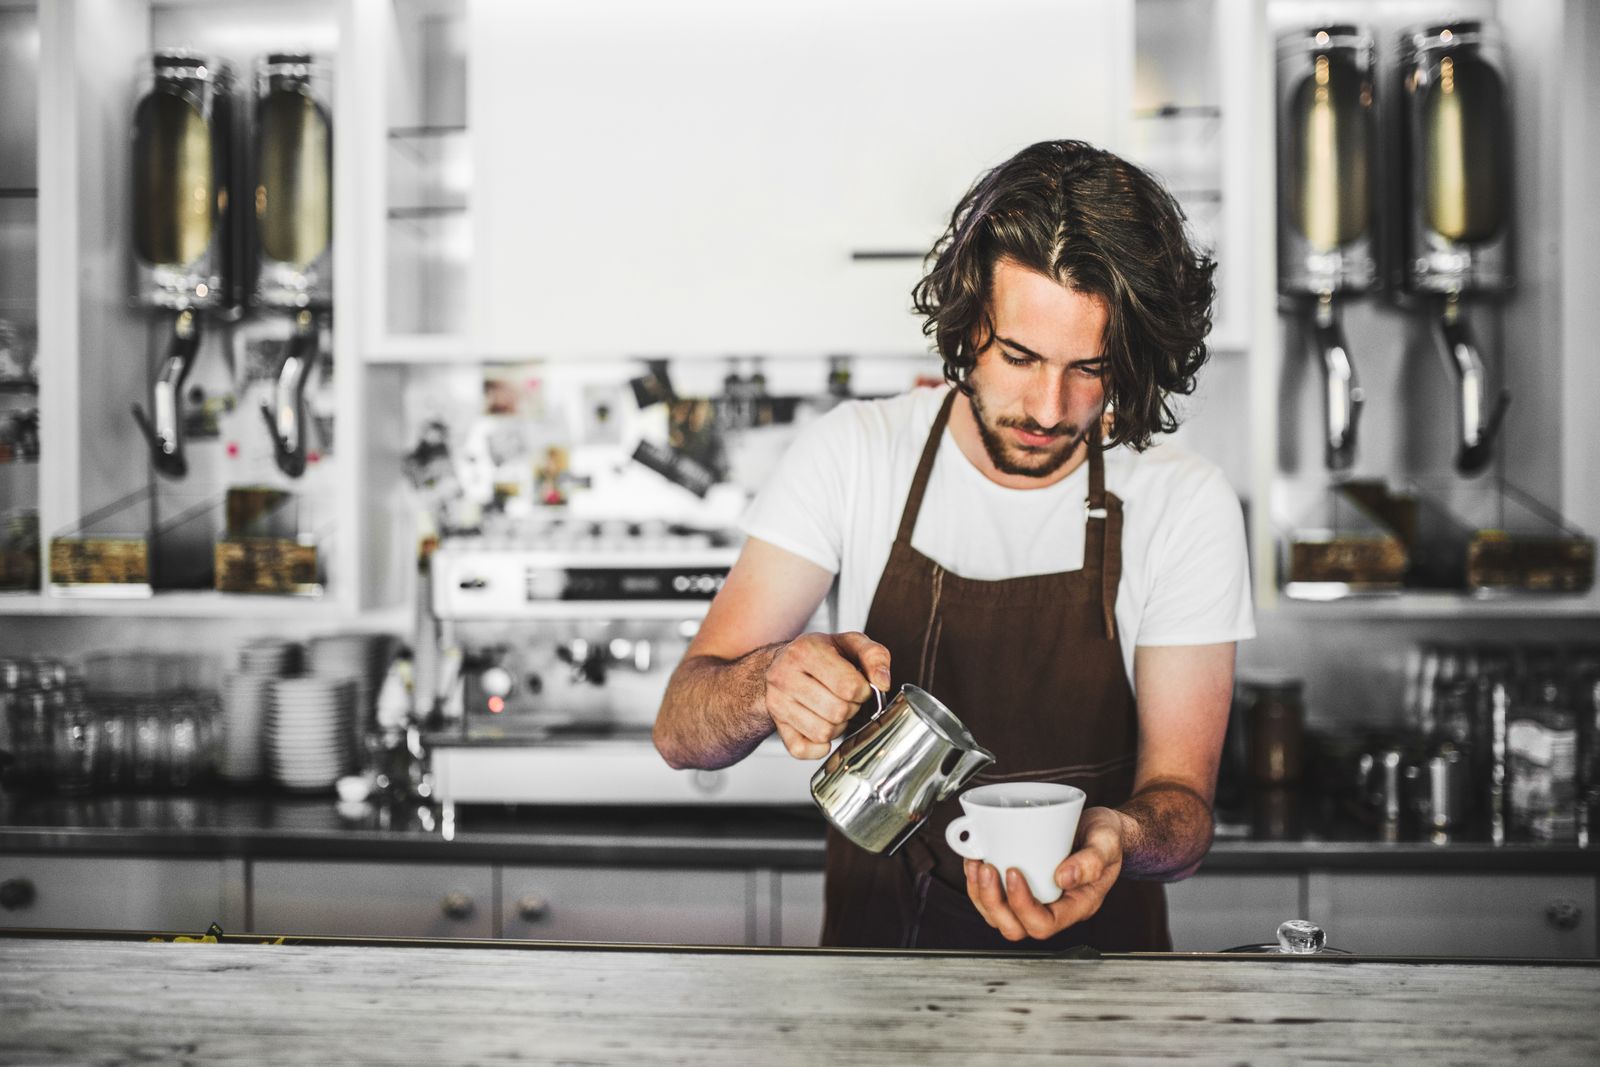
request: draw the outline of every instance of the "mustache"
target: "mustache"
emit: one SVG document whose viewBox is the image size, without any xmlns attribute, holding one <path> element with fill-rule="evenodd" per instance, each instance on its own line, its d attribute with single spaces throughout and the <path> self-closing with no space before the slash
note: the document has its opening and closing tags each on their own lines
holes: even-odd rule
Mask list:
<svg viewBox="0 0 1600 1067">
<path fill-rule="evenodd" d="M 1062 437 L 1072 436 L 1078 432 L 1076 427 L 1070 424 L 1059 424 L 1055 427 L 1045 428 L 1032 419 L 1002 416 L 995 420 L 995 424 L 1000 427 L 1018 429 L 1028 433 L 1041 436 Z"/>
</svg>

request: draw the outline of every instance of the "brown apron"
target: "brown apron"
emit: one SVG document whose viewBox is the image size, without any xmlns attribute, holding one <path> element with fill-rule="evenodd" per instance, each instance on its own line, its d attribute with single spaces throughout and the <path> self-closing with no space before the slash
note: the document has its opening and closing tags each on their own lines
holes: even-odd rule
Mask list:
<svg viewBox="0 0 1600 1067">
<path fill-rule="evenodd" d="M 1020 780 L 1066 782 L 1086 791 L 1086 806 L 1120 806 L 1132 793 L 1138 737 L 1136 703 L 1126 675 L 1113 613 L 1120 572 L 1121 501 L 1105 491 L 1102 455 L 1091 447 L 1084 566 L 1075 571 L 983 582 L 954 575 L 910 546 L 917 517 L 956 393 L 950 392 L 932 426 L 906 502 L 894 544 L 869 610 L 865 633 L 890 649 L 895 680 L 913 682 L 947 704 L 997 760 L 974 784 Z M 1158 883 L 1118 880 L 1095 915 L 1045 941 L 1008 942 L 984 920 L 966 895 L 963 861 L 945 842 L 945 827 L 962 812 L 954 795 L 934 807 L 923 827 L 892 856 L 869 854 L 830 828 L 827 843 L 823 944 L 833 946 L 1005 950 L 1061 949 L 1086 944 L 1102 951 L 1170 950 L 1164 890 Z M 865 709 L 850 728 L 865 721 Z"/>
</svg>

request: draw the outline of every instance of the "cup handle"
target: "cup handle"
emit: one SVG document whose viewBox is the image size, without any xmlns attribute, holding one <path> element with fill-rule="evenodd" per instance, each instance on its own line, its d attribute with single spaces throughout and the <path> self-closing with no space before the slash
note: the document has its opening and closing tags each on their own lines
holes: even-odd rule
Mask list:
<svg viewBox="0 0 1600 1067">
<path fill-rule="evenodd" d="M 954 851 L 965 858 L 981 860 L 984 858 L 977 836 L 976 828 L 969 816 L 959 816 L 947 826 L 945 833 L 947 842 Z"/>
</svg>

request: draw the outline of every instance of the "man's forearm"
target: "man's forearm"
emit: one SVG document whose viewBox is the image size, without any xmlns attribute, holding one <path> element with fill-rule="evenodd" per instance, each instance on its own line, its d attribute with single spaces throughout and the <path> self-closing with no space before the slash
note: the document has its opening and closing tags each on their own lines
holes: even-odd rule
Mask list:
<svg viewBox="0 0 1600 1067">
<path fill-rule="evenodd" d="M 1213 817 L 1210 804 L 1195 790 L 1181 783 L 1156 781 L 1148 784 L 1117 810 L 1123 821 L 1123 876 L 1141 880 L 1168 881 L 1186 877 L 1199 863 L 1209 849 L 1213 833 Z"/>
<path fill-rule="evenodd" d="M 765 709 L 766 672 L 782 643 L 760 647 L 735 660 L 706 656 L 687 657 L 673 673 L 654 728 L 654 742 L 668 764 L 676 768 L 714 769 L 737 763 L 773 731 L 773 724 Z"/>
</svg>

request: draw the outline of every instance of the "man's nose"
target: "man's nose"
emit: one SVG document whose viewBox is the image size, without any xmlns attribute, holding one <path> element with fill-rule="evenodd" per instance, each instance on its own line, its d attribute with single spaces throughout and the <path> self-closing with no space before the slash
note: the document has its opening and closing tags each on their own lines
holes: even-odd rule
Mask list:
<svg viewBox="0 0 1600 1067">
<path fill-rule="evenodd" d="M 1064 377 L 1053 369 L 1045 368 L 1030 397 L 1030 403 L 1027 408 L 1028 417 L 1045 430 L 1053 429 L 1068 419 L 1068 393 Z"/>
</svg>

